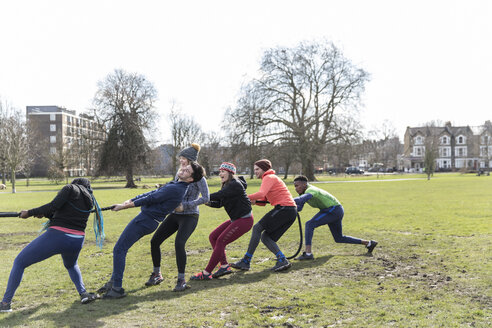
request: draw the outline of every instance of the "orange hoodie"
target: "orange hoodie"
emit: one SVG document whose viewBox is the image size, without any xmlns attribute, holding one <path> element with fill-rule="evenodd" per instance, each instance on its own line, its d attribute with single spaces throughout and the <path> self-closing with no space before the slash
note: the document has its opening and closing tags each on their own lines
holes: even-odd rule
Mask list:
<svg viewBox="0 0 492 328">
<path fill-rule="evenodd" d="M 264 173 L 262 177 L 262 182 L 259 191 L 255 193 L 248 195 L 250 200 L 267 201 L 273 206 L 279 205 L 282 206 L 297 206 L 292 196 L 284 182 L 280 178 L 275 175 L 275 171 L 272 169 L 270 169 Z M 264 204 L 258 203 L 256 204 L 264 207 Z"/>
</svg>

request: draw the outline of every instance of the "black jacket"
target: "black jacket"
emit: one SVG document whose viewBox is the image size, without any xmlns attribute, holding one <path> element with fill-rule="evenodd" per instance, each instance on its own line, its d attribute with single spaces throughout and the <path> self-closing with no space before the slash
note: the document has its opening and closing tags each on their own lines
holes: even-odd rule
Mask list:
<svg viewBox="0 0 492 328">
<path fill-rule="evenodd" d="M 92 196 L 91 195 L 85 186 L 77 184 L 67 184 L 60 190 L 55 198 L 49 203 L 37 208 L 30 209 L 28 212 L 30 216 L 37 216 L 42 215 L 50 219 L 49 226 L 58 226 L 81 231 L 85 231 L 88 217 L 90 213 L 86 212 L 82 212 L 76 209 L 77 208 L 84 211 L 88 211 L 92 208 L 93 204 Z"/>
<path fill-rule="evenodd" d="M 223 187 L 220 191 L 210 194 L 210 206 L 218 208 L 223 206 L 232 221 L 250 214 L 252 210 L 250 201 L 245 191 L 247 184 L 243 177 L 241 176 L 237 179 L 233 179 Z"/>
</svg>

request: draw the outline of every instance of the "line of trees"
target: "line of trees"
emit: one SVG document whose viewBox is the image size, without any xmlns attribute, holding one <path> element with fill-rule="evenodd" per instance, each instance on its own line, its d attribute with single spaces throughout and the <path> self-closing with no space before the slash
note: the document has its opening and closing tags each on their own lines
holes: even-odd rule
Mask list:
<svg viewBox="0 0 492 328">
<path fill-rule="evenodd" d="M 172 104 L 168 117 L 172 139 L 169 154 L 173 160 L 182 148 L 193 142 L 201 143 L 200 161 L 210 173 L 218 159 L 246 163 L 252 178 L 254 161 L 264 157 L 270 158 L 283 167 L 286 177 L 293 164 L 300 163 L 300 172 L 314 181 L 315 165 L 323 150 L 339 148 L 356 143 L 361 137 L 361 127 L 358 120 L 358 107 L 370 74 L 355 65 L 331 42 L 303 42 L 294 47 L 278 47 L 266 51 L 261 61 L 257 78 L 252 79 L 241 88 L 237 104 L 226 111 L 223 122 L 223 130 L 229 143 L 225 146 L 217 132 L 204 133 L 197 122 L 183 114 L 176 104 Z M 123 174 L 126 178 L 126 187 L 135 187 L 134 176 L 137 172 L 148 172 L 158 155 L 152 149 L 156 118 L 155 106 L 157 91 L 151 82 L 143 75 L 116 69 L 98 84 L 92 112 L 98 124 L 105 127 L 107 137 L 92 145 L 99 145 L 95 175 L 108 175 Z M 1 156 L 9 156 L 8 160 L 0 158 L 0 169 L 14 171 L 28 170 L 27 154 L 30 146 L 17 147 L 19 154 L 13 154 L 11 150 L 0 149 Z M 64 153 L 67 149 L 60 149 L 51 160 L 58 171 L 64 171 L 69 166 L 68 159 L 74 157 Z M 23 137 L 9 136 L 12 140 L 25 139 L 22 143 L 28 145 L 28 127 L 16 129 Z M 172 160 L 172 172 L 176 172 L 176 161 Z M 69 149 L 81 153 L 83 149 L 78 149 L 74 146 Z M 15 126 L 3 119 L 4 124 Z"/>
</svg>

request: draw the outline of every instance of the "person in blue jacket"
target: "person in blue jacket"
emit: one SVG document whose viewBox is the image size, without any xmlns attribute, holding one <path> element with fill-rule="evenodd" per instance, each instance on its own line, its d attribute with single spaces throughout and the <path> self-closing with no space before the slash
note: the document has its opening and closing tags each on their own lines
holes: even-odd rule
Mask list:
<svg viewBox="0 0 492 328">
<path fill-rule="evenodd" d="M 111 278 L 105 285 L 98 290 L 99 293 L 104 293 L 103 298 L 109 299 L 120 298 L 126 296 L 122 284 L 127 252 L 135 242 L 144 236 L 155 231 L 161 221 L 181 203 L 189 184 L 198 181 L 202 179 L 204 170 L 197 162 L 191 162 L 189 165 L 181 168 L 178 173 L 178 180 L 170 182 L 156 190 L 146 193 L 137 196 L 120 204 L 114 205 L 113 211 L 117 211 L 134 207 L 141 207 L 141 212 L 127 225 L 114 247 L 113 252 L 113 270 Z"/>
</svg>

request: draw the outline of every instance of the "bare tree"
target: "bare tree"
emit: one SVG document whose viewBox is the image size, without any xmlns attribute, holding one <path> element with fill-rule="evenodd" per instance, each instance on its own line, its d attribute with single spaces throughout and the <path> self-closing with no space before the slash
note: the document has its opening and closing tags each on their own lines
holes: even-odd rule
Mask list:
<svg viewBox="0 0 492 328">
<path fill-rule="evenodd" d="M 261 87 L 254 81 L 242 87 L 241 95 L 235 108 L 229 108 L 224 115 L 223 128 L 227 132 L 231 147 L 232 152 L 236 154 L 240 153 L 245 154 L 246 164 L 250 170 L 250 178 L 253 178 L 254 171 L 253 170 L 254 162 L 262 158 L 261 145 L 268 143 L 268 138 L 267 127 L 263 119 L 266 112 L 266 106 L 263 101 L 266 100 L 261 93 Z"/>
<path fill-rule="evenodd" d="M 224 160 L 222 152 L 221 153 L 220 136 L 215 132 L 210 132 L 208 133 L 204 133 L 201 138 L 203 143 L 201 146 L 199 162 L 204 167 L 207 174 L 211 174 L 213 169 L 213 164 L 218 165 Z"/>
<path fill-rule="evenodd" d="M 436 123 L 432 121 L 424 125 L 426 129 L 425 139 L 424 143 L 425 147 L 424 158 L 424 163 L 423 163 L 426 174 L 428 181 L 435 171 L 436 167 L 436 160 L 438 156 L 439 142 L 439 133 L 441 130 Z"/>
<path fill-rule="evenodd" d="M 188 146 L 192 143 L 196 143 L 200 144 L 202 133 L 200 125 L 191 117 L 186 116 L 180 113 L 175 108 L 175 104 L 173 104 L 171 111 L 169 115 L 169 119 L 171 131 L 172 145 L 172 171 L 175 173 L 177 170 L 177 164 L 176 159 L 181 149 Z"/>
<path fill-rule="evenodd" d="M 268 135 L 275 142 L 285 139 L 286 132 L 293 135 L 297 141 L 297 154 L 302 166 L 302 171 L 310 180 L 314 180 L 314 164 L 318 154 L 323 145 L 345 138 L 350 138 L 356 132 L 360 130 L 356 117 L 357 106 L 368 79 L 368 73 L 352 64 L 333 43 L 324 44 L 314 43 L 302 43 L 294 48 L 278 48 L 269 50 L 264 54 L 261 66 L 261 76 L 257 81 L 265 106 L 260 110 L 264 111 L 261 122 L 269 128 Z"/>
<path fill-rule="evenodd" d="M 102 148 L 99 164 L 99 172 L 124 172 L 127 181 L 125 187 L 130 188 L 136 187 L 133 178 L 134 172 L 138 166 L 146 163 L 146 156 L 151 151 L 144 133 L 151 130 L 157 114 L 154 111 L 154 104 L 157 98 L 157 92 L 152 83 L 147 80 L 144 76 L 136 73 L 130 73 L 117 69 L 103 80 L 98 83 L 98 90 L 94 98 L 94 114 L 100 124 L 104 124 L 108 129 L 108 136 Z"/>
<path fill-rule="evenodd" d="M 16 193 L 16 173 L 22 171 L 26 162 L 28 155 L 28 147 L 26 125 L 21 116 L 20 112 L 16 111 L 13 114 L 6 118 L 4 128 L 6 147 L 5 146 L 6 165 L 11 176 L 12 188 L 12 193 Z"/>
</svg>

